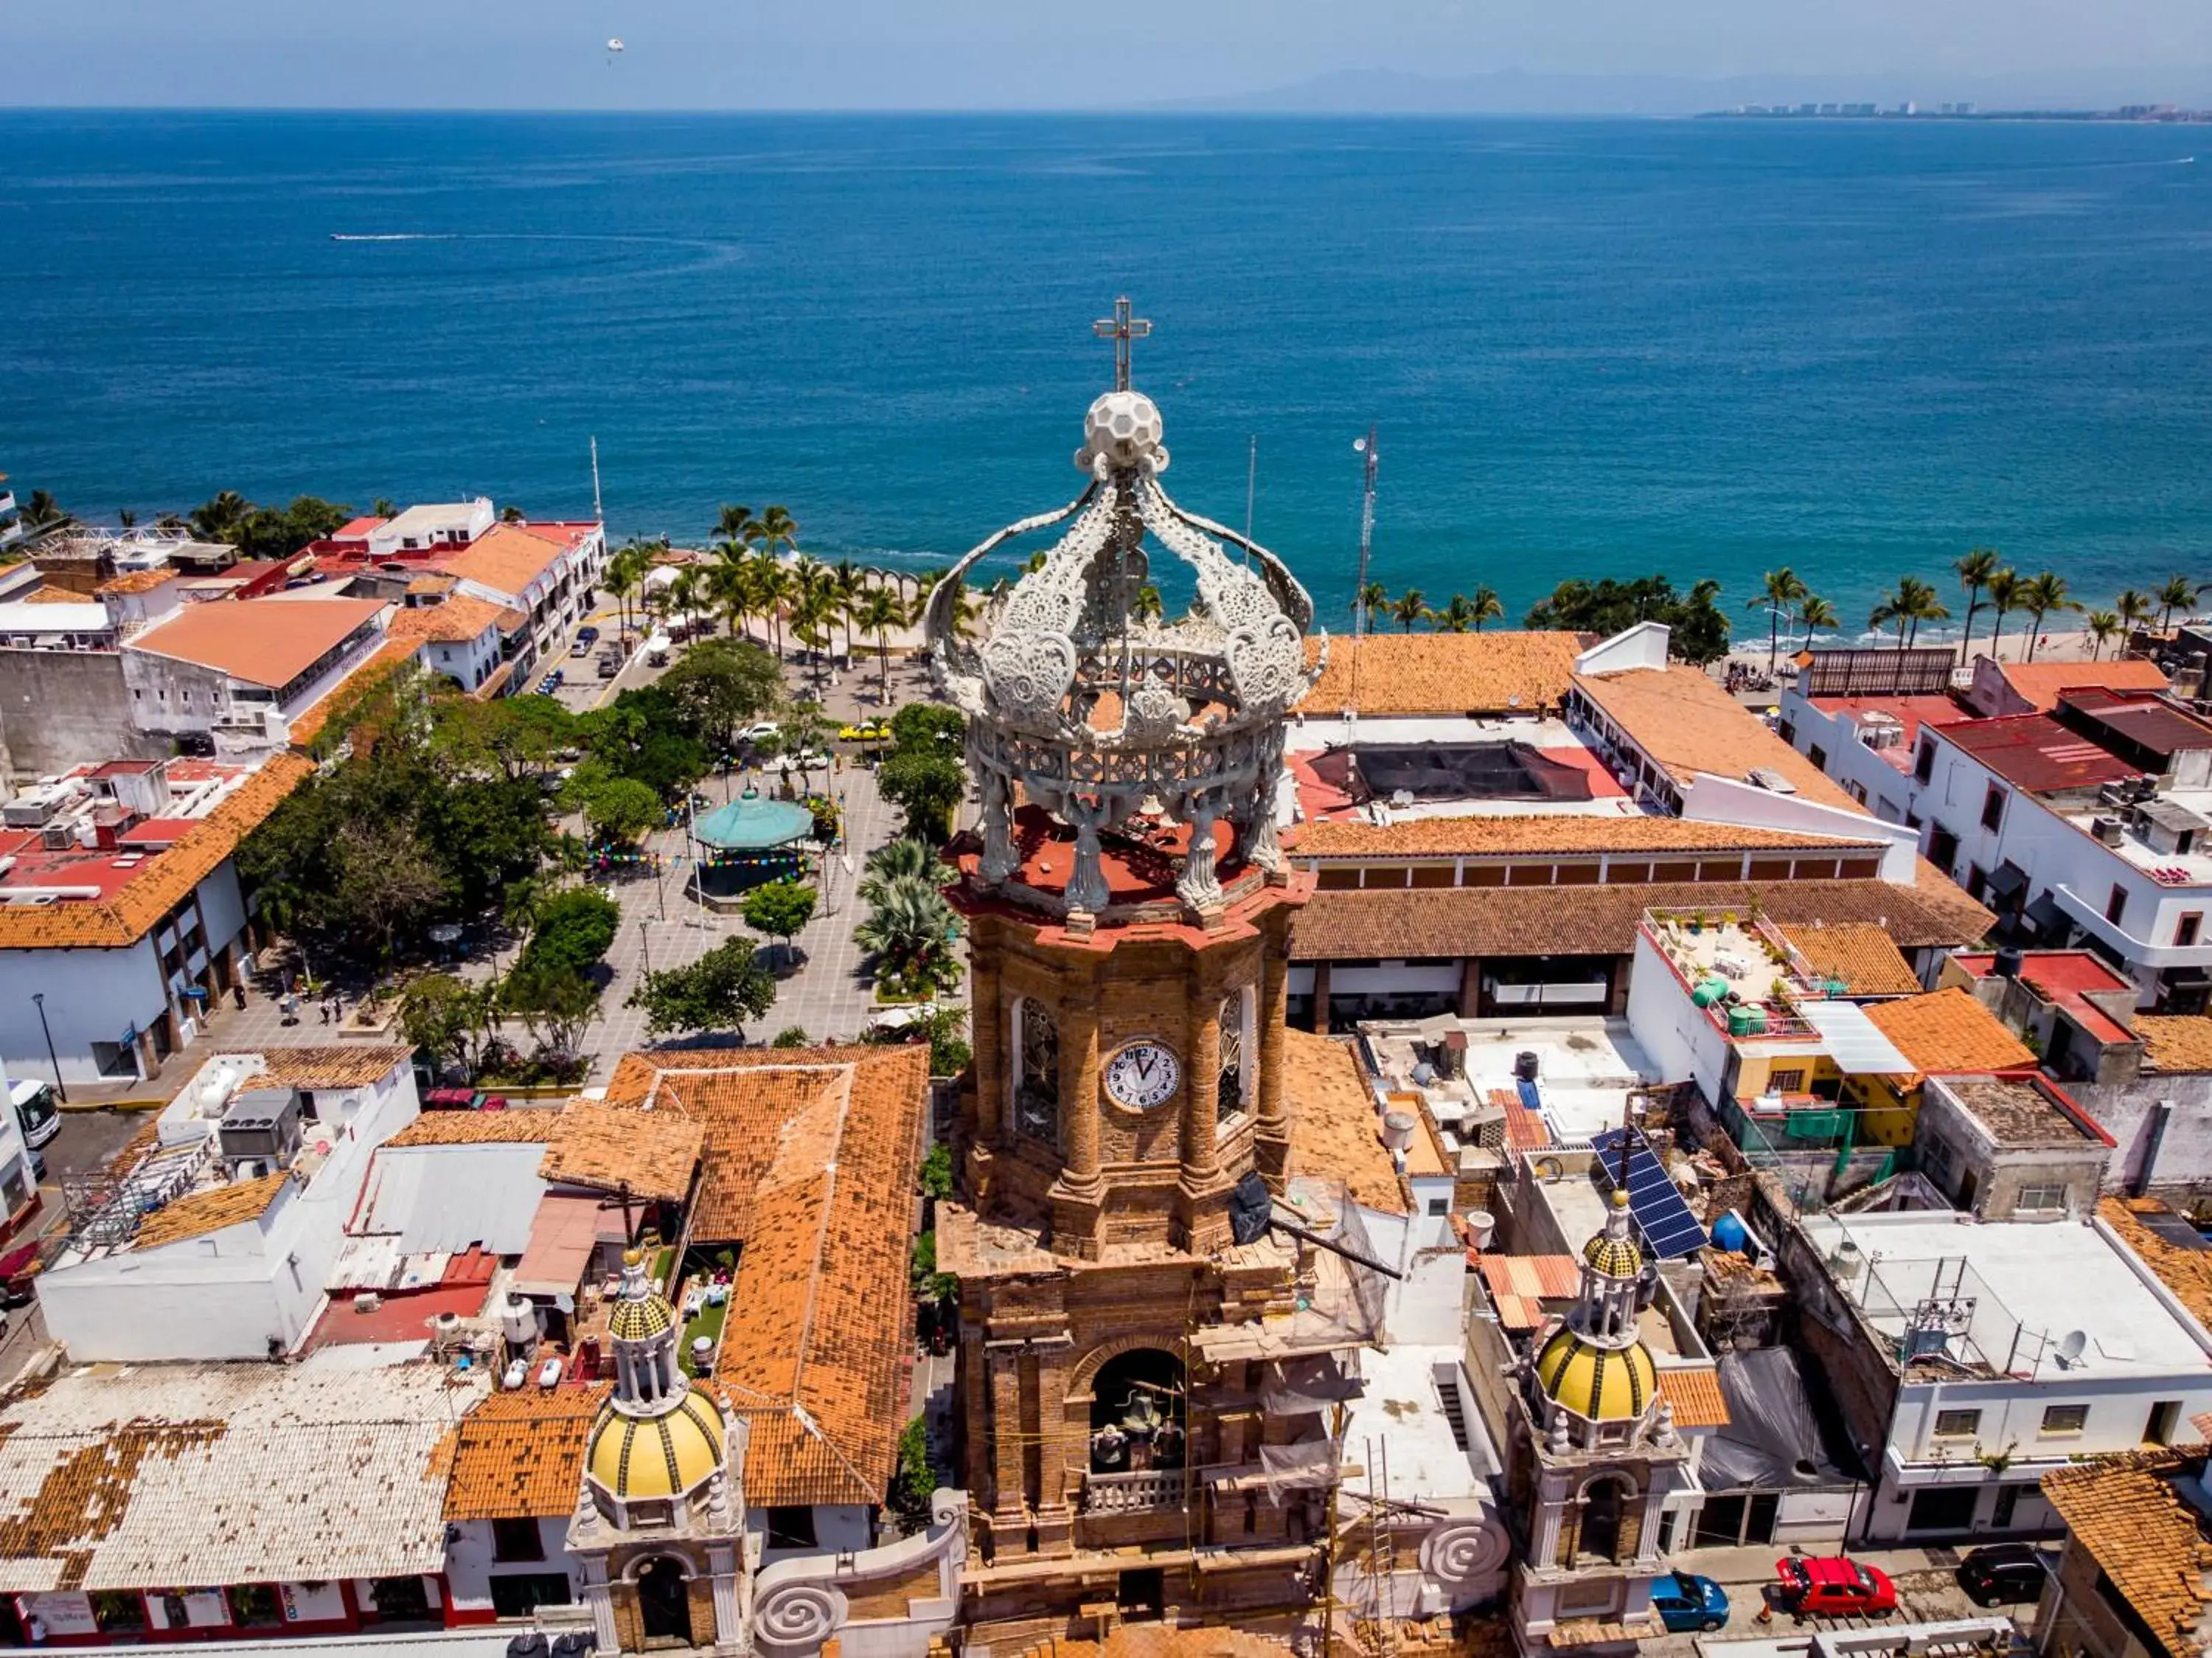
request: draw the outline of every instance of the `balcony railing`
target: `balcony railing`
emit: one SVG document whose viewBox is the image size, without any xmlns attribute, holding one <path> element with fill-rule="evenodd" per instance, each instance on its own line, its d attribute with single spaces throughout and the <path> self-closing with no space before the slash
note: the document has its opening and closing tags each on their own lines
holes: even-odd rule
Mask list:
<svg viewBox="0 0 2212 1658">
<path fill-rule="evenodd" d="M 1121 1473 L 1086 1475 L 1083 1489 L 1083 1511 L 1088 1514 L 1129 1513 L 1183 1506 L 1188 1490 L 1189 1470 L 1180 1468 L 1138 1471 Z"/>
</svg>

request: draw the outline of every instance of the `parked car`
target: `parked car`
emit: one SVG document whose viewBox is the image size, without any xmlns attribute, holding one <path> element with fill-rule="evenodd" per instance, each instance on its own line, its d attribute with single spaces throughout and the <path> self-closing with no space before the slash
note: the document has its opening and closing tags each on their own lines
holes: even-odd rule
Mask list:
<svg viewBox="0 0 2212 1658">
<path fill-rule="evenodd" d="M 436 1087 L 428 1090 L 422 1095 L 422 1103 L 424 1109 L 477 1110 L 484 1097 L 479 1091 L 465 1087 Z"/>
<path fill-rule="evenodd" d="M 781 727 L 776 722 L 763 722 L 747 728 L 739 734 L 740 741 L 757 745 L 773 741 L 781 735 Z"/>
<path fill-rule="evenodd" d="M 1696 1574 L 1677 1570 L 1651 1580 L 1652 1605 L 1668 1632 L 1709 1632 L 1724 1628 L 1729 1615 L 1729 1604 L 1724 1591 L 1713 1579 Z"/>
<path fill-rule="evenodd" d="M 27 1304 L 34 1298 L 33 1283 L 40 1265 L 39 1245 L 35 1240 L 0 1256 L 0 1308 L 15 1308 Z"/>
<path fill-rule="evenodd" d="M 611 652 L 603 651 L 599 657 L 597 663 L 597 676 L 603 680 L 615 678 L 621 669 L 620 657 Z"/>
<path fill-rule="evenodd" d="M 1978 1547 L 1965 1554 L 1956 1570 L 1956 1579 L 1969 1598 L 1983 1607 L 2039 1600 L 2048 1576 L 2047 1562 L 2039 1550 L 2027 1543 L 2008 1543 Z"/>
<path fill-rule="evenodd" d="M 571 658 L 580 658 L 589 654 L 592 642 L 579 634 L 572 643 L 568 654 Z"/>
<path fill-rule="evenodd" d="M 33 1079 L 14 1082 L 11 1089 L 11 1100 L 21 1133 L 27 1145 L 34 1149 L 47 1144 L 60 1130 L 61 1119 L 52 1084 Z"/>
<path fill-rule="evenodd" d="M 1896 1591 L 1891 1579 L 1880 1570 L 1843 1557 L 1792 1557 L 1778 1561 L 1776 1568 L 1783 1605 L 1798 1617 L 1887 1617 L 1897 1610 Z"/>
<path fill-rule="evenodd" d="M 586 625 L 579 630 L 576 637 L 578 641 L 587 647 L 598 641 L 600 637 L 600 631 L 595 625 Z"/>
</svg>

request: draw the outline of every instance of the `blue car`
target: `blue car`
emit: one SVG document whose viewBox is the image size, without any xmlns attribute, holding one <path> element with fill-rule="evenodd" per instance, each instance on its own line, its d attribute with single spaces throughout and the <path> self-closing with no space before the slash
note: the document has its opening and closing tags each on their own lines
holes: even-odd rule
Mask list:
<svg viewBox="0 0 2212 1658">
<path fill-rule="evenodd" d="M 1723 1628 L 1729 1616 L 1729 1603 L 1723 1588 L 1711 1578 L 1692 1573 L 1672 1572 L 1652 1579 L 1652 1605 L 1668 1632 L 1708 1632 Z"/>
</svg>

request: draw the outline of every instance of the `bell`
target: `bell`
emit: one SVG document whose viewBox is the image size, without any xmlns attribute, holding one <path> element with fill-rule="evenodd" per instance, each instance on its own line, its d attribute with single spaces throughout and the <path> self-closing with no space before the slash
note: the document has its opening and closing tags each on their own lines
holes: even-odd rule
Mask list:
<svg viewBox="0 0 2212 1658">
<path fill-rule="evenodd" d="M 1132 1434 L 1148 1435 L 1156 1429 L 1160 1421 L 1159 1411 L 1148 1393 L 1133 1393 L 1129 1398 L 1123 1419 L 1123 1427 Z"/>
</svg>

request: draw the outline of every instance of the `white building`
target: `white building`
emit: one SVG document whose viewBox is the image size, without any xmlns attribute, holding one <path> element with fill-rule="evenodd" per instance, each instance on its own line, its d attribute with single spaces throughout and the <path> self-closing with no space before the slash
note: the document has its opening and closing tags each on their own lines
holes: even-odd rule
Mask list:
<svg viewBox="0 0 2212 1658">
<path fill-rule="evenodd" d="M 412 607 L 396 613 L 389 631 L 393 640 L 419 642 L 422 662 L 432 672 L 453 680 L 462 691 L 475 694 L 500 677 L 504 661 L 503 638 L 527 623 L 522 613 L 488 600 L 459 593 L 439 603 Z"/>
<path fill-rule="evenodd" d="M 391 606 L 376 599 L 259 599 L 184 606 L 176 614 L 128 640 L 121 653 L 132 722 L 141 731 L 212 741 L 219 750 L 243 752 L 279 747 L 289 740 L 291 722 L 334 690 L 382 644 Z"/>
<path fill-rule="evenodd" d="M 386 521 L 355 521 L 368 525 L 366 539 L 371 557 L 381 559 L 429 551 L 466 546 L 488 532 L 497 520 L 494 504 L 488 497 L 461 503 L 416 504 Z M 343 537 L 355 527 L 350 525 L 340 530 Z"/>
<path fill-rule="evenodd" d="M 0 550 L 4 550 L 20 543 L 24 537 L 17 501 L 3 474 L 0 474 Z"/>
<path fill-rule="evenodd" d="M 261 1359 L 292 1351 L 314 1324 L 375 1148 L 415 1118 L 419 1107 L 409 1052 L 403 1047 L 353 1044 L 216 1056 L 208 1062 L 158 1118 L 153 1139 L 111 1183 L 73 1196 L 64 1246 L 36 1282 L 47 1333 L 77 1361 Z"/>
<path fill-rule="evenodd" d="M 442 570 L 459 580 L 459 592 L 520 612 L 529 619 L 529 629 L 513 652 L 513 674 L 520 684 L 537 663 L 557 653 L 561 639 L 586 613 L 607 556 L 604 528 L 597 523 L 520 523 L 495 524 L 461 552 L 442 562 Z"/>
<path fill-rule="evenodd" d="M 2191 1419 L 2212 1407 L 2212 1338 L 2102 1221 L 2062 1218 L 1987 1222 L 1948 1210 L 1803 1216 L 1784 1245 L 1784 1267 L 1796 1286 L 1807 1351 L 1824 1369 L 1850 1431 L 1880 1469 L 1862 1534 L 1869 1543 L 2033 1534 L 2057 1523 L 2039 1488 L 2041 1476 L 2081 1456 L 2163 1444 L 2191 1436 Z"/>
</svg>

